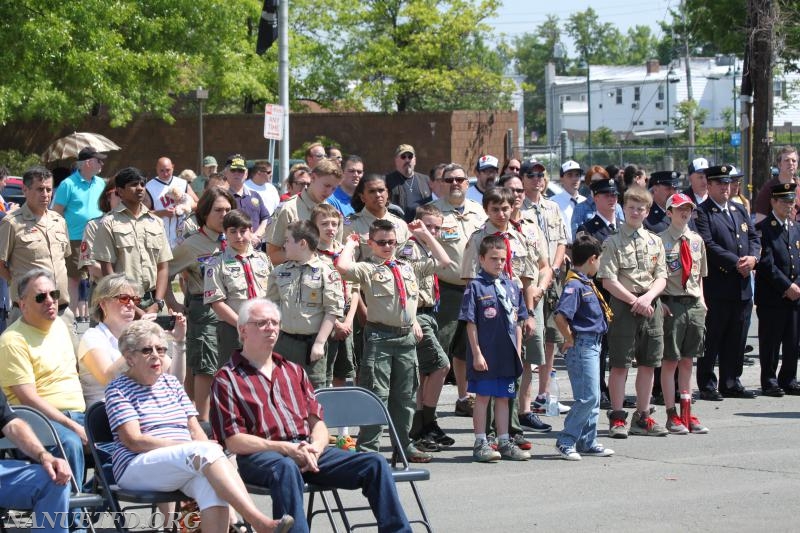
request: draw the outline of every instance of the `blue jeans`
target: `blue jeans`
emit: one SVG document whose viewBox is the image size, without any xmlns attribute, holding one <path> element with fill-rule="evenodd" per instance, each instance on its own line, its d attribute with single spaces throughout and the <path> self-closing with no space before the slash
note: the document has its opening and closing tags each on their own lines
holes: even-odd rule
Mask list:
<svg viewBox="0 0 800 533">
<path fill-rule="evenodd" d="M 83 487 L 85 466 L 85 459 L 83 445 L 81 439 L 76 433 L 59 423 L 51 421 L 63 445 L 66 457 L 63 458 L 69 463 L 78 487 Z M 84 426 L 84 413 L 72 411 L 64 411 L 65 416 L 79 423 Z"/>
<path fill-rule="evenodd" d="M 40 465 L 30 464 L 26 461 L 10 460 L 1 460 L 0 465 L 0 501 L 4 508 L 26 510 L 33 510 L 34 525 L 42 526 L 32 530 L 38 533 L 68 533 L 68 528 L 64 528 L 68 521 L 64 518 L 68 510 L 70 491 L 70 485 L 57 485 L 48 475 Z M 43 516 L 39 513 L 49 513 L 48 517 Z"/>
<path fill-rule="evenodd" d="M 301 473 L 299 468 L 293 460 L 276 452 L 262 452 L 250 455 L 241 455 L 237 457 L 240 475 L 245 482 L 270 488 L 273 505 L 273 517 L 277 518 L 288 513 L 294 517 L 295 524 L 291 531 L 295 533 L 308 533 L 309 529 L 303 505 L 303 482 L 349 490 L 361 488 L 377 520 L 379 532 L 412 532 L 398 496 L 388 463 L 382 455 L 374 453 L 354 453 L 328 447 L 321 455 L 318 462 L 319 473 Z"/>
<path fill-rule="evenodd" d="M 565 356 L 566 365 L 575 401 L 566 417 L 563 430 L 558 437 L 557 443 L 576 447 L 579 452 L 590 448 L 596 444 L 600 389 L 599 380 L 599 357 L 601 346 L 602 335 L 588 334 L 576 334 L 574 346 L 568 350 Z"/>
</svg>

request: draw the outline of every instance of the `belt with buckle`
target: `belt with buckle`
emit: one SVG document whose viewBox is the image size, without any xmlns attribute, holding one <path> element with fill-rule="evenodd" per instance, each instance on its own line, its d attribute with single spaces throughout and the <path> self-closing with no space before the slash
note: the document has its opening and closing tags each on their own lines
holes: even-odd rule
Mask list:
<svg viewBox="0 0 800 533">
<path fill-rule="evenodd" d="M 380 323 L 368 321 L 366 323 L 366 327 L 403 336 L 406 335 L 412 331 L 412 327 L 410 326 L 399 327 L 391 326 Z"/>
<path fill-rule="evenodd" d="M 316 334 L 299 334 L 289 333 L 281 330 L 280 334 L 285 336 L 299 341 L 304 342 L 314 341 L 316 338 Z"/>
<path fill-rule="evenodd" d="M 698 297 L 686 295 L 677 296 L 673 295 L 662 295 L 660 299 L 666 303 L 671 302 L 676 302 L 683 305 L 693 305 L 698 301 Z"/>
</svg>

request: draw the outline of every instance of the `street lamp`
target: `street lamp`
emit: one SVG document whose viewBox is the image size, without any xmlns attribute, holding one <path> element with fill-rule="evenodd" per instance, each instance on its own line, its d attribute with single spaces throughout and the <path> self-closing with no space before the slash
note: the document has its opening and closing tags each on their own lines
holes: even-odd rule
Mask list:
<svg viewBox="0 0 800 533">
<path fill-rule="evenodd" d="M 203 102 L 208 99 L 208 90 L 204 89 L 200 86 L 195 90 L 190 93 L 191 97 L 198 101 L 199 107 L 199 116 L 198 120 L 199 134 L 198 157 L 199 163 L 197 169 L 203 169 L 204 146 L 203 125 Z"/>
</svg>

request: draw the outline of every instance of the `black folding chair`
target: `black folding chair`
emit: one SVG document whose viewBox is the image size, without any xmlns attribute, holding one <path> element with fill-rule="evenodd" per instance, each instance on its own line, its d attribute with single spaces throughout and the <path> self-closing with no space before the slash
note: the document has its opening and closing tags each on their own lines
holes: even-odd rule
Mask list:
<svg viewBox="0 0 800 533">
<path fill-rule="evenodd" d="M 180 511 L 180 502 L 191 499 L 180 491 L 161 492 L 124 489 L 118 486 L 114 480 L 110 462 L 103 457 L 103 450 L 113 443 L 113 437 L 105 407 L 105 402 L 98 402 L 89 407 L 85 415 L 85 428 L 95 466 L 95 474 L 107 503 L 114 515 L 114 525 L 118 533 L 126 533 L 124 515 L 128 511 L 138 509 L 149 509 L 154 512 L 158 503 L 175 503 L 176 511 Z M 134 504 L 123 507 L 120 502 L 128 502 Z M 177 529 L 173 522 L 173 530 Z M 143 530 L 137 528 L 137 533 Z"/>
<path fill-rule="evenodd" d="M 411 468 L 399 439 L 397 432 L 386 407 L 377 395 L 366 389 L 359 387 L 335 387 L 315 390 L 316 399 L 324 409 L 325 424 L 329 427 L 349 427 L 375 425 L 387 426 L 393 447 L 392 462 L 392 473 L 395 483 L 408 483 L 417 503 L 421 518 L 409 522 L 423 525 L 428 532 L 432 533 L 432 527 L 429 520 L 416 482 L 430 480 L 430 473 L 427 469 Z M 331 489 L 337 507 L 332 510 L 339 513 L 348 532 L 358 528 L 376 526 L 374 522 L 351 525 L 347 515 L 348 511 L 369 511 L 369 506 L 344 507 L 337 489 Z M 328 511 L 326 510 L 313 511 L 314 492 L 311 492 L 309 499 L 309 515 Z"/>
<path fill-rule="evenodd" d="M 54 427 L 48 418 L 35 408 L 24 406 L 12 406 L 14 413 L 28 424 L 43 446 L 56 449 L 60 457 L 66 457 L 63 446 Z M 75 480 L 74 476 L 70 476 L 71 492 L 69 509 L 80 509 L 82 513 L 80 526 L 86 522 L 93 533 L 95 530 L 91 520 L 87 520 L 87 509 L 96 509 L 104 506 L 104 501 L 101 495 L 88 493 L 83 493 Z M 0 450 L 15 450 L 18 448 L 7 438 L 0 438 Z M 4 522 L 0 519 L 0 533 L 6 531 Z"/>
</svg>

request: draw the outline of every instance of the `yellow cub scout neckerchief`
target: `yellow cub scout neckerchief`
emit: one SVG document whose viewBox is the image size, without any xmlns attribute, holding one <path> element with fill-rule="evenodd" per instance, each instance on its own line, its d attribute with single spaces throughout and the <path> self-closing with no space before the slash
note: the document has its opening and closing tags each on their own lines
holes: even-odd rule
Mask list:
<svg viewBox="0 0 800 533">
<path fill-rule="evenodd" d="M 608 323 L 611 323 L 613 317 L 613 313 L 609 306 L 602 295 L 597 289 L 594 283 L 591 279 L 585 280 L 580 277 L 572 270 L 567 272 L 564 283 L 565 285 L 572 280 L 576 280 L 586 285 L 588 285 L 597 297 L 601 305 L 603 312 Z"/>
</svg>

